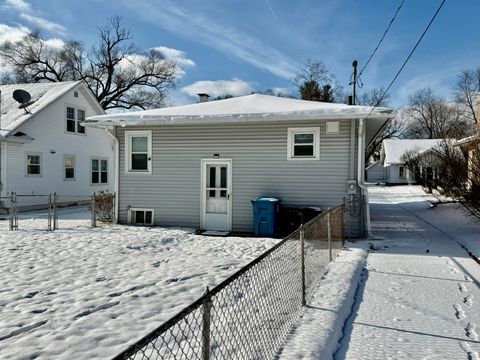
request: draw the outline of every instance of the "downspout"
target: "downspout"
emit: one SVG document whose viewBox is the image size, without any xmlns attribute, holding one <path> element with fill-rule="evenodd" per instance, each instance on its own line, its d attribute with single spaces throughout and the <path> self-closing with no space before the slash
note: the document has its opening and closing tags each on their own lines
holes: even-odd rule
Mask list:
<svg viewBox="0 0 480 360">
<path fill-rule="evenodd" d="M 364 149 L 365 143 L 365 134 L 364 119 L 359 119 L 358 144 L 358 169 L 357 176 L 358 186 L 362 189 L 362 193 L 365 197 L 365 212 L 366 234 L 367 238 L 373 237 L 371 233 L 370 212 L 369 205 L 368 190 L 364 182 L 364 159 L 365 153 Z"/>
<path fill-rule="evenodd" d="M 116 224 L 118 223 L 119 201 L 119 159 L 120 161 L 119 154 L 119 141 L 117 137 L 109 131 L 107 127 L 105 127 L 105 131 L 111 136 L 114 141 L 115 146 L 114 155 L 114 170 L 115 184 L 114 182 L 115 202 L 114 223 Z M 114 131 L 116 132 L 116 127 L 114 127 Z"/>
</svg>

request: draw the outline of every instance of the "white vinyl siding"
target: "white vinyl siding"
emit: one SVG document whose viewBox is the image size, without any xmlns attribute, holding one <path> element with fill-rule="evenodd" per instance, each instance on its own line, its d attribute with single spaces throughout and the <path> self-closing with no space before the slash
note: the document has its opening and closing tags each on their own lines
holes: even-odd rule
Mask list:
<svg viewBox="0 0 480 360">
<path fill-rule="evenodd" d="M 152 154 L 152 131 L 127 131 L 125 134 L 125 160 L 127 165 L 126 172 L 132 174 L 151 174 L 152 170 L 151 162 Z"/>
<path fill-rule="evenodd" d="M 121 222 L 129 223 L 128 207 L 154 209 L 155 225 L 200 228 L 201 210 L 201 159 L 215 159 L 217 153 L 220 159 L 232 159 L 232 231 L 253 232 L 253 220 L 251 200 L 264 195 L 281 198 L 283 205 L 317 206 L 324 209 L 343 203 L 346 193 L 350 161 L 350 120 L 340 120 L 340 133 L 325 136 L 320 143 L 319 160 L 306 164 L 302 161 L 288 161 L 286 157 L 287 149 L 287 133 L 290 123 L 260 123 L 238 124 L 141 127 L 139 131 L 150 130 L 152 135 L 152 176 L 134 176 L 128 173 L 127 156 L 120 156 L 119 203 L 119 217 Z M 350 222 L 352 234 L 360 234 L 362 215 L 356 204 Z M 125 154 L 128 129 L 116 127 L 116 135 L 120 143 L 120 154 Z M 323 134 L 326 129 L 325 121 L 295 122 L 295 127 L 318 127 Z M 354 143 L 355 155 L 357 147 Z"/>
</svg>

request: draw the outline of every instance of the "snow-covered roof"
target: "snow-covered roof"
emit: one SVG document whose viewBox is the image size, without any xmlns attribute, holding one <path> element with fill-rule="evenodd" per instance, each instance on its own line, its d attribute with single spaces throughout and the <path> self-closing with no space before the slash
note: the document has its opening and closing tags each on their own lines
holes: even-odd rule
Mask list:
<svg viewBox="0 0 480 360">
<path fill-rule="evenodd" d="M 377 108 L 370 114 L 371 108 L 364 106 L 354 106 L 301 100 L 258 94 L 254 94 L 222 100 L 141 111 L 120 113 L 89 117 L 86 121 L 87 124 L 96 125 L 116 125 L 127 126 L 160 125 L 201 124 L 226 123 L 256 121 L 268 121 L 322 119 L 363 118 L 368 117 L 373 119 L 377 118 L 386 119 L 393 117 L 393 110 L 385 108 Z"/>
<path fill-rule="evenodd" d="M 384 162 L 384 166 L 395 164 L 403 164 L 402 156 L 407 152 L 411 151 L 415 151 L 421 153 L 431 149 L 438 145 L 440 145 L 443 139 L 387 139 L 383 141 L 383 149 L 385 156 Z"/>
<path fill-rule="evenodd" d="M 56 82 L 42 83 L 22 84 L 0 85 L 1 98 L 0 119 L 0 136 L 5 136 L 28 120 L 33 116 L 38 113 L 51 103 L 56 100 L 81 83 L 81 81 L 71 81 L 67 82 Z M 13 92 L 18 89 L 26 90 L 31 96 L 31 105 L 27 106 L 29 113 L 26 113 L 24 109 L 19 107 L 19 103 L 13 98 Z"/>
</svg>

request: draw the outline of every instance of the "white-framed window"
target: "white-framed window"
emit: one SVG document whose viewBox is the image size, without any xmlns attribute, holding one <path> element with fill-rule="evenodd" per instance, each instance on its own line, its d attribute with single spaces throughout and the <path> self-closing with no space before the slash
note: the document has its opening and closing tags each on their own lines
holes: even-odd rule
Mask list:
<svg viewBox="0 0 480 360">
<path fill-rule="evenodd" d="M 399 178 L 404 178 L 405 176 L 405 170 L 404 166 L 399 166 Z"/>
<path fill-rule="evenodd" d="M 26 175 L 29 176 L 41 176 L 42 174 L 42 154 L 40 153 L 27 153 L 25 154 L 26 166 Z"/>
<path fill-rule="evenodd" d="M 326 134 L 339 134 L 340 132 L 340 123 L 337 121 L 333 121 L 335 122 L 326 122 Z"/>
<path fill-rule="evenodd" d="M 133 225 L 148 226 L 149 226 L 153 225 L 154 221 L 154 209 L 140 208 L 131 208 L 128 210 L 128 214 L 129 224 Z"/>
<path fill-rule="evenodd" d="M 316 127 L 311 127 L 307 128 L 288 128 L 287 151 L 287 160 L 319 160 L 320 151 L 320 128 Z"/>
<path fill-rule="evenodd" d="M 125 155 L 126 173 L 138 173 L 151 174 L 152 168 L 151 164 L 152 150 L 152 131 L 127 131 L 125 134 Z"/>
<path fill-rule="evenodd" d="M 64 155 L 64 180 L 75 180 L 75 155 Z"/>
<path fill-rule="evenodd" d="M 85 110 L 73 107 L 75 106 L 66 105 L 66 133 L 79 134 L 83 135 L 86 133 L 85 126 L 79 123 L 84 122 L 86 115 Z"/>
<path fill-rule="evenodd" d="M 91 158 L 91 184 L 108 184 L 108 159 L 102 158 Z"/>
</svg>

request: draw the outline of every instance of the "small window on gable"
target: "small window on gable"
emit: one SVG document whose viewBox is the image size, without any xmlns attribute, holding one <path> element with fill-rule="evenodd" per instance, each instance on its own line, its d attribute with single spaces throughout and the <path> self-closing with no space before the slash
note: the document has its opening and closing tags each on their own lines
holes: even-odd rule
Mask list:
<svg viewBox="0 0 480 360">
<path fill-rule="evenodd" d="M 326 125 L 326 133 L 329 134 L 339 134 L 340 131 L 339 122 L 337 121 L 333 122 L 327 122 Z"/>
<path fill-rule="evenodd" d="M 86 133 L 85 126 L 80 123 L 84 121 L 86 117 L 85 114 L 85 110 L 76 108 L 71 106 L 66 106 L 66 132 L 74 134 L 79 134 L 83 135 Z"/>
<path fill-rule="evenodd" d="M 287 151 L 287 160 L 319 160 L 319 140 L 320 132 L 319 128 L 288 128 Z"/>
<path fill-rule="evenodd" d="M 151 155 L 152 144 L 151 131 L 127 131 L 125 134 L 125 149 L 126 171 L 128 173 L 144 173 L 151 174 Z"/>
<path fill-rule="evenodd" d="M 144 226 L 149 226 L 153 225 L 154 215 L 154 210 L 152 209 L 130 208 L 129 211 L 129 222 L 131 225 Z"/>
</svg>

